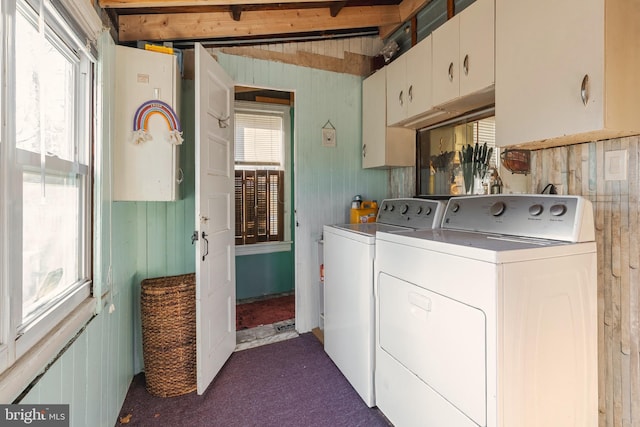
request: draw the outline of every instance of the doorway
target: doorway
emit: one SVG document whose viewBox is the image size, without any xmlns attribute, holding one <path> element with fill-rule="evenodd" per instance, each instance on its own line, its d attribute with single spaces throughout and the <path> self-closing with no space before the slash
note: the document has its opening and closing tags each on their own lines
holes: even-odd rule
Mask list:
<svg viewBox="0 0 640 427">
<path fill-rule="evenodd" d="M 293 243 L 294 239 L 293 218 L 293 123 L 294 97 L 292 92 L 252 87 L 235 86 L 235 127 L 236 211 L 236 307 L 237 349 L 255 346 L 288 338 L 295 334 L 295 280 Z"/>
</svg>

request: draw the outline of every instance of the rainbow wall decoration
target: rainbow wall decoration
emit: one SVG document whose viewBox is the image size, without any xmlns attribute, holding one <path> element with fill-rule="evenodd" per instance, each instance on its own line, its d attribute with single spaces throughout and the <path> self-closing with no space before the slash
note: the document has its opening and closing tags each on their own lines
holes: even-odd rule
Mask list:
<svg viewBox="0 0 640 427">
<path fill-rule="evenodd" d="M 133 120 L 133 144 L 139 144 L 151 140 L 152 136 L 148 131 L 148 123 L 151 116 L 157 114 L 164 118 L 167 124 L 169 131 L 169 142 L 175 145 L 180 145 L 183 141 L 182 132 L 179 120 L 175 112 L 169 104 L 159 100 L 151 100 L 143 103 L 136 111 Z"/>
</svg>

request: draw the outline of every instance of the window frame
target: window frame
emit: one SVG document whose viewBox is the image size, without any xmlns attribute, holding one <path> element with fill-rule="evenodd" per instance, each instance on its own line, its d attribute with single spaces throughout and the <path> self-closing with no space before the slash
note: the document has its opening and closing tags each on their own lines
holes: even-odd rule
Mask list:
<svg viewBox="0 0 640 427">
<path fill-rule="evenodd" d="M 0 398 L 13 395 L 30 381 L 38 370 L 43 369 L 51 359 L 96 312 L 96 301 L 91 294 L 93 271 L 93 162 L 96 133 L 94 117 L 96 110 L 97 59 L 68 18 L 50 0 L 18 0 L 9 4 L 4 1 L 0 9 L 1 61 L 9 65 L 1 69 L 0 110 L 3 119 L 0 135 L 0 168 L 1 172 L 0 193 L 0 233 L 3 237 L 0 246 L 0 348 Z M 74 172 L 78 180 L 78 231 L 78 251 L 81 279 L 70 286 L 63 294 L 26 322 L 22 318 L 22 250 L 14 250 L 22 247 L 22 193 L 23 171 L 36 170 L 47 176 L 66 176 Z M 73 160 L 65 160 L 53 155 L 33 153 L 16 147 L 15 104 L 16 81 L 15 76 L 16 20 L 19 13 L 33 24 L 43 19 L 46 38 L 68 59 L 72 60 L 74 71 L 73 128 Z M 47 167 L 41 169 L 42 160 Z"/>
<path fill-rule="evenodd" d="M 284 158 L 282 168 L 284 172 L 284 207 L 283 211 L 284 233 L 284 241 L 271 241 L 240 245 L 235 246 L 236 256 L 251 255 L 286 251 L 290 251 L 292 243 L 291 232 L 291 221 L 292 197 L 291 192 L 292 184 L 291 182 L 293 133 L 291 117 L 293 106 L 287 105 L 270 103 L 238 100 L 234 104 L 234 112 L 261 114 L 279 115 L 283 119 L 284 143 Z"/>
</svg>

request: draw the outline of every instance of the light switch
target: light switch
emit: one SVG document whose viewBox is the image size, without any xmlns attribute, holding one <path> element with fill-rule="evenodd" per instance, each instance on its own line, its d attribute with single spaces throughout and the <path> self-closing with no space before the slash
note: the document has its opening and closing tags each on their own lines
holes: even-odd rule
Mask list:
<svg viewBox="0 0 640 427">
<path fill-rule="evenodd" d="M 614 150 L 605 152 L 604 167 L 605 181 L 627 180 L 627 150 Z"/>
</svg>

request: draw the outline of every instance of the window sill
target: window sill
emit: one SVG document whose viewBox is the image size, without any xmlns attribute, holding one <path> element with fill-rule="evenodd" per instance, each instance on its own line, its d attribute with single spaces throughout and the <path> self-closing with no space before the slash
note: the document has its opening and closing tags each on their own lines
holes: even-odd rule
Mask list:
<svg viewBox="0 0 640 427">
<path fill-rule="evenodd" d="M 283 242 L 269 242 L 246 245 L 239 245 L 235 246 L 235 252 L 236 256 L 240 256 L 262 254 L 272 253 L 279 252 L 287 252 L 291 251 L 291 241 L 287 241 Z"/>
<path fill-rule="evenodd" d="M 95 298 L 87 298 L 56 328 L 51 331 L 48 335 L 16 361 L 13 365 L 0 375 L 0 402 L 6 403 L 11 402 L 21 393 L 38 374 L 43 373 L 43 370 L 89 321 L 95 313 L 96 302 Z"/>
</svg>

